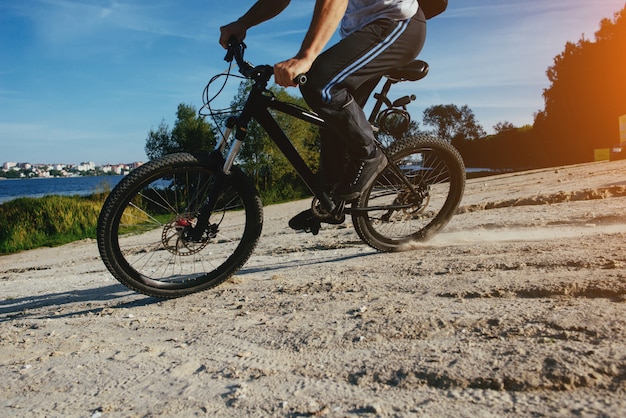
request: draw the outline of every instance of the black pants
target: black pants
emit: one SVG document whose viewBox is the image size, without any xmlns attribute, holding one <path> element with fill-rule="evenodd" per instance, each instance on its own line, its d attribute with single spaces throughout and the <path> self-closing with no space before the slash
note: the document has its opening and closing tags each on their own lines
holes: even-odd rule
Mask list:
<svg viewBox="0 0 626 418">
<path fill-rule="evenodd" d="M 308 82 L 300 87 L 303 97 L 310 107 L 327 122 L 328 128 L 320 132 L 321 159 L 320 165 L 327 184 L 338 183 L 347 159 L 364 159 L 371 155 L 374 150 L 372 128 L 363 110 L 363 106 L 382 77 L 388 70 L 408 63 L 415 59 L 423 47 L 426 35 L 426 21 L 420 9 L 413 18 L 405 21 L 382 19 L 373 22 L 362 29 L 348 36 L 324 52 L 316 59 L 308 73 Z"/>
</svg>

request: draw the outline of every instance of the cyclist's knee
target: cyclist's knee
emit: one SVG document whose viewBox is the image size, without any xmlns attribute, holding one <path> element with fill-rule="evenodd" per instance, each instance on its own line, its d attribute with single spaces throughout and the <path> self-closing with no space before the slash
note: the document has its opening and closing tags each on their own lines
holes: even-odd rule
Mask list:
<svg viewBox="0 0 626 418">
<path fill-rule="evenodd" d="M 331 90 L 324 89 L 322 86 L 316 86 L 312 82 L 310 86 L 307 81 L 306 85 L 301 86 L 301 92 L 304 99 L 311 108 L 315 111 L 322 114 L 329 112 L 340 112 L 355 99 L 346 91 L 348 90 L 335 88 Z"/>
</svg>

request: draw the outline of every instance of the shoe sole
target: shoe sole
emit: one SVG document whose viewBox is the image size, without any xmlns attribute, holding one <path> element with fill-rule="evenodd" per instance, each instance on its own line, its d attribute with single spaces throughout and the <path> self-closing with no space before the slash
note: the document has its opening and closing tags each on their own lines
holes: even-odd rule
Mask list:
<svg viewBox="0 0 626 418">
<path fill-rule="evenodd" d="M 345 215 L 341 214 L 343 215 L 339 218 L 331 218 L 333 217 L 324 218 L 318 217 L 313 215 L 308 217 L 303 217 L 299 219 L 292 218 L 288 223 L 289 227 L 295 230 L 306 230 L 310 229 L 313 225 L 318 224 L 324 223 L 328 224 L 337 225 L 341 224 L 345 222 Z"/>
</svg>

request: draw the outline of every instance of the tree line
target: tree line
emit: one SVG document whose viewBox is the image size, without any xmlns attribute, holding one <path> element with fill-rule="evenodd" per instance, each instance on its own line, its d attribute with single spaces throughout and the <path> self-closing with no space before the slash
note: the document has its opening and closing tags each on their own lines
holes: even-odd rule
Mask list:
<svg viewBox="0 0 626 418">
<path fill-rule="evenodd" d="M 550 86 L 543 91 L 544 109 L 535 113 L 533 125 L 517 127 L 505 120 L 494 126 L 495 134 L 488 136 L 468 106 L 451 104 L 432 106 L 423 111 L 422 124 L 412 120 L 405 135 L 424 133 L 435 135 L 452 143 L 460 151 L 467 167 L 481 167 L 502 170 L 520 170 L 593 161 L 595 148 L 612 148 L 619 144 L 618 116 L 626 114 L 626 3 L 624 8 L 615 14 L 613 19 L 606 18 L 602 20 L 593 40 L 582 38 L 576 43 L 568 42 L 546 72 Z M 288 200 L 307 194 L 295 171 L 257 124 L 252 122 L 237 162 L 253 177 L 263 197 L 270 201 Z M 176 119 L 171 129 L 163 120 L 156 130 L 149 130 L 145 148 L 148 158 L 153 159 L 165 154 L 180 151 L 209 151 L 214 148 L 223 120 L 219 118 L 213 122 L 206 121 L 191 104 L 179 104 L 176 114 Z M 318 128 L 294 118 L 277 112 L 274 115 L 307 163 L 315 170 L 319 165 Z M 274 86 L 269 89 L 279 100 L 288 101 L 302 107 L 307 107 L 303 99 L 289 94 L 285 89 Z M 230 106 L 233 112 L 243 104 L 250 87 L 250 82 L 242 82 Z"/>
<path fill-rule="evenodd" d="M 582 37 L 577 43 L 567 42 L 564 51 L 555 57 L 553 63 L 546 72 L 550 85 L 543 91 L 544 109 L 536 112 L 532 126 L 515 127 L 506 123 L 496 127 L 497 134 L 483 137 L 476 141 L 466 137 L 459 137 L 453 142 L 461 152 L 468 166 L 513 169 L 521 169 L 556 166 L 594 161 L 594 150 L 618 147 L 620 142 L 619 117 L 626 114 L 626 3 L 622 10 L 615 13 L 612 19 L 606 18 L 602 20 L 593 40 Z"/>
</svg>

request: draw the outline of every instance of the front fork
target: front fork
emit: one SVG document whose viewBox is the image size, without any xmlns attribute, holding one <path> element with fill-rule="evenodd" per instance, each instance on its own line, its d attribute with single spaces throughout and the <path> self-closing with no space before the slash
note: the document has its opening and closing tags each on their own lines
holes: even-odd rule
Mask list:
<svg viewBox="0 0 626 418">
<path fill-rule="evenodd" d="M 202 241 L 208 236 L 214 236 L 217 232 L 217 225 L 209 226 L 209 219 L 215 208 L 217 201 L 223 190 L 236 158 L 242 145 L 243 141 L 239 139 L 234 139 L 227 156 L 225 160 L 223 154 L 226 147 L 227 141 L 235 125 L 235 119 L 230 117 L 225 130 L 218 141 L 214 149 L 209 155 L 208 164 L 215 174 L 213 176 L 215 180 L 198 210 L 195 225 L 190 225 L 186 226 L 184 235 L 188 240 L 196 242 Z M 211 235 L 204 234 L 211 228 Z M 200 185 L 203 181 L 208 181 L 208 179 L 200 179 Z"/>
<path fill-rule="evenodd" d="M 221 172 L 227 175 L 230 174 L 232 168 L 243 143 L 243 139 L 236 135 L 234 140 L 225 159 L 221 168 Z M 227 141 L 231 134 L 233 129 L 237 126 L 237 119 L 234 117 L 230 117 L 226 124 L 226 128 L 222 135 L 218 141 L 213 152 L 223 155 L 226 147 Z M 243 133 L 241 135 L 245 136 L 245 129 L 240 127 L 239 130 L 244 129 Z"/>
</svg>

